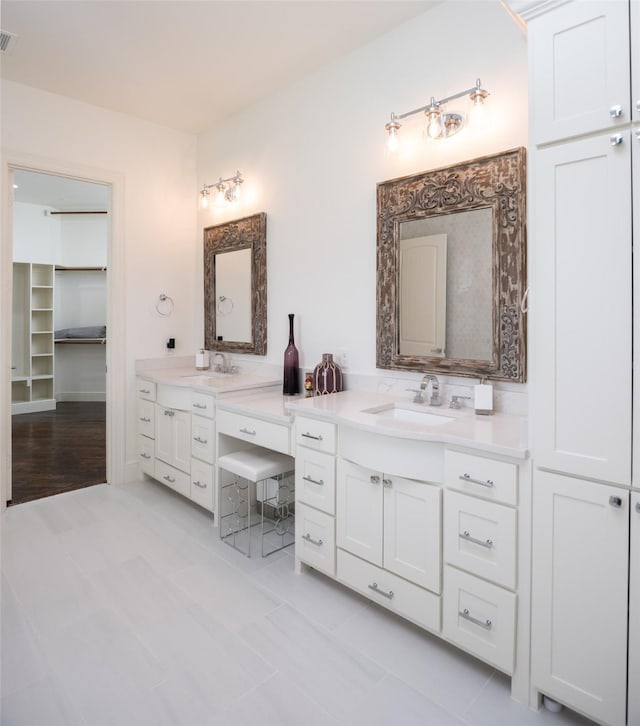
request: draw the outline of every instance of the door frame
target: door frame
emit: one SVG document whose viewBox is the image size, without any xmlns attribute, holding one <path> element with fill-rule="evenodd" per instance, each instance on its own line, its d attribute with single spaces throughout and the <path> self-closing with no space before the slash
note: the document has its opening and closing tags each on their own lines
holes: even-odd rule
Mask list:
<svg viewBox="0 0 640 726">
<path fill-rule="evenodd" d="M 10 332 L 12 324 L 13 215 L 13 170 L 18 169 L 74 178 L 84 181 L 101 183 L 110 186 L 111 210 L 107 257 L 107 300 L 106 321 L 109 338 L 106 353 L 106 480 L 110 485 L 124 482 L 125 460 L 125 406 L 115 404 L 127 400 L 125 381 L 125 300 L 124 277 L 124 176 L 117 172 L 18 152 L 2 151 L 2 225 L 0 251 L 0 329 Z M 11 334 L 0 335 L 0 451 L 0 511 L 4 511 L 11 498 L 12 482 L 11 399 Z"/>
</svg>

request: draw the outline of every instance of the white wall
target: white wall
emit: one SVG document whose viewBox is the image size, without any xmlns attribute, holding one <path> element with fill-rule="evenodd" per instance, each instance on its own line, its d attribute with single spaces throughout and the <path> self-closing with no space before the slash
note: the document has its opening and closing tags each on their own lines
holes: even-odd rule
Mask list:
<svg viewBox="0 0 640 726">
<path fill-rule="evenodd" d="M 61 240 L 61 223 L 58 217 L 46 214 L 52 208 L 40 205 L 16 202 L 13 206 L 13 227 L 14 231 L 13 254 L 13 260 L 17 262 L 33 262 L 47 264 L 56 264 L 59 253 Z"/>
<path fill-rule="evenodd" d="M 106 170 L 107 180 L 118 179 L 121 219 L 113 233 L 121 236 L 122 260 L 118 271 L 122 284 L 118 303 L 124 311 L 119 322 L 124 332 L 117 344 L 124 350 L 117 364 L 126 369 L 124 388 L 115 404 L 118 416 L 124 407 L 124 422 L 115 433 L 119 440 L 113 442 L 113 450 L 121 451 L 125 462 L 137 462 L 135 431 L 134 362 L 138 358 L 167 356 L 165 344 L 169 337 L 176 337 L 175 355 L 194 354 L 196 343 L 194 308 L 201 303 L 194 291 L 194 268 L 198 235 L 195 228 L 196 184 L 196 137 L 5 80 L 2 84 L 2 160 L 21 158 L 33 159 L 36 170 L 38 160 L 46 160 L 48 167 L 87 169 L 90 178 L 95 178 L 94 170 Z M 155 305 L 160 293 L 170 295 L 175 302 L 173 316 L 165 318 L 156 314 Z M 3 253 L 3 265 L 8 257 Z"/>
<path fill-rule="evenodd" d="M 207 210 L 199 214 L 200 227 L 261 211 L 267 212 L 268 299 L 268 361 L 281 364 L 288 334 L 287 313 L 296 313 L 296 339 L 302 367 L 312 368 L 325 352 L 350 351 L 350 371 L 375 375 L 376 243 L 376 182 L 526 145 L 527 141 L 527 40 L 497 1 L 444 3 L 279 94 L 214 127 L 199 137 L 198 184 L 229 176 L 239 169 L 245 177 L 242 207 L 232 211 Z M 482 131 L 469 127 L 447 141 L 414 144 L 415 148 L 393 160 L 384 154 L 384 126 L 392 112 L 401 113 L 428 103 L 430 96 L 443 97 L 474 85 L 478 76 L 491 94 L 487 107 L 488 119 Z M 415 140 L 420 134 L 415 122 L 402 128 L 402 134 Z"/>
</svg>

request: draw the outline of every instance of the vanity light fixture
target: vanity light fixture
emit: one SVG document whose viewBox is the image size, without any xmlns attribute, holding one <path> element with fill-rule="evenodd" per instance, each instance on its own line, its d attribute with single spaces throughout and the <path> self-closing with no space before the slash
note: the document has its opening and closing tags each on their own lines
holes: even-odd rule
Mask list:
<svg viewBox="0 0 640 726">
<path fill-rule="evenodd" d="M 200 193 L 200 205 L 202 209 L 206 209 L 209 205 L 210 188 L 214 190 L 214 203 L 219 206 L 225 202 L 233 203 L 239 201 L 241 196 L 241 186 L 244 181 L 240 172 L 238 170 L 234 176 L 224 179 L 221 176 L 218 182 L 211 184 L 204 184 Z"/>
<path fill-rule="evenodd" d="M 387 147 L 390 152 L 397 150 L 399 143 L 399 131 L 402 125 L 400 121 L 410 116 L 423 112 L 426 118 L 425 123 L 426 135 L 432 139 L 444 139 L 457 133 L 464 125 L 464 118 L 460 113 L 445 112 L 444 106 L 453 100 L 467 96 L 472 104 L 471 115 L 481 109 L 489 93 L 486 89 L 482 88 L 480 79 L 477 78 L 475 86 L 441 99 L 437 100 L 432 96 L 428 104 L 419 108 L 398 115 L 392 112 L 390 120 L 385 126 L 388 135 L 387 140 Z"/>
</svg>

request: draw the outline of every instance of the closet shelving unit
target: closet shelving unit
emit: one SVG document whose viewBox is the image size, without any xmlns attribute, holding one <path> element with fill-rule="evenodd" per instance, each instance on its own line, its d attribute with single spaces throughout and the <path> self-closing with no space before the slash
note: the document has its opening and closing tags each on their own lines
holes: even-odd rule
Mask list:
<svg viewBox="0 0 640 726">
<path fill-rule="evenodd" d="M 12 350 L 14 355 L 12 366 L 12 410 L 15 413 L 41 411 L 55 408 L 54 387 L 53 307 L 54 295 L 54 265 L 47 264 L 15 262 L 14 269 L 13 318 L 14 337 Z"/>
</svg>

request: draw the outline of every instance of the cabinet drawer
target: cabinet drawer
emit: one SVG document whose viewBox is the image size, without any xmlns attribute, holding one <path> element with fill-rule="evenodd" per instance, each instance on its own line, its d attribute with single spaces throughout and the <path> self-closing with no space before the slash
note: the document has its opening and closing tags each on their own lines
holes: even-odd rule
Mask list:
<svg viewBox="0 0 640 726">
<path fill-rule="evenodd" d="M 154 477 L 154 440 L 142 435 L 138 435 L 138 451 L 141 471 L 146 474 Z"/>
<path fill-rule="evenodd" d="M 448 487 L 494 501 L 499 501 L 516 506 L 518 499 L 517 485 L 518 481 L 518 472 L 516 464 L 459 452 L 447 450 L 445 454 L 445 482 Z"/>
<path fill-rule="evenodd" d="M 295 422 L 296 440 L 296 444 L 328 453 L 335 453 L 336 447 L 336 426 L 334 423 L 307 418 L 300 416 L 296 416 Z"/>
<path fill-rule="evenodd" d="M 154 473 L 155 478 L 184 496 L 189 496 L 190 490 L 190 475 L 172 467 L 160 460 L 156 459 Z"/>
<path fill-rule="evenodd" d="M 506 673 L 511 674 L 513 670 L 515 635 L 515 612 L 516 598 L 515 594 L 446 565 L 444 577 L 443 600 L 443 634 L 447 639 Z"/>
<path fill-rule="evenodd" d="M 477 499 L 452 491 L 446 491 L 444 499 L 444 553 L 445 561 L 470 572 L 512 589 L 516 588 L 516 511 L 505 506 Z"/>
<path fill-rule="evenodd" d="M 214 419 L 204 418 L 200 416 L 192 415 L 191 420 L 191 456 L 213 465 L 215 459 L 214 444 Z"/>
<path fill-rule="evenodd" d="M 155 437 L 155 406 L 153 402 L 147 400 L 139 399 L 137 403 L 137 427 L 138 433 L 152 439 Z"/>
<path fill-rule="evenodd" d="M 289 427 L 249 416 L 222 410 L 218 410 L 216 420 L 218 433 L 222 433 L 282 453 L 289 454 L 289 440 L 290 436 Z"/>
<path fill-rule="evenodd" d="M 213 480 L 213 466 L 193 458 L 191 466 L 190 498 L 197 504 L 210 511 L 214 511 Z"/>
<path fill-rule="evenodd" d="M 337 553 L 337 578 L 341 581 L 360 592 L 375 602 L 391 610 L 423 627 L 436 632 L 440 632 L 440 597 L 422 588 L 339 549 Z"/>
<path fill-rule="evenodd" d="M 295 519 L 295 557 L 313 567 L 335 578 L 335 519 L 329 515 L 302 504 L 296 504 Z"/>
<path fill-rule="evenodd" d="M 298 446 L 296 450 L 295 471 L 295 481 L 296 501 L 308 504 L 332 515 L 335 515 L 335 457 L 331 454 L 324 453 Z"/>
<path fill-rule="evenodd" d="M 150 401 L 155 402 L 156 398 L 156 383 L 152 382 L 142 379 L 138 378 L 136 381 L 137 392 L 138 398 Z"/>
<path fill-rule="evenodd" d="M 192 412 L 200 416 L 206 417 L 211 419 L 215 417 L 215 402 L 213 396 L 193 391 L 191 393 L 191 408 Z"/>
</svg>

